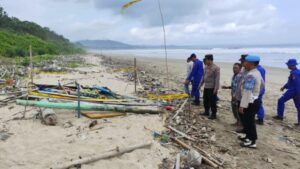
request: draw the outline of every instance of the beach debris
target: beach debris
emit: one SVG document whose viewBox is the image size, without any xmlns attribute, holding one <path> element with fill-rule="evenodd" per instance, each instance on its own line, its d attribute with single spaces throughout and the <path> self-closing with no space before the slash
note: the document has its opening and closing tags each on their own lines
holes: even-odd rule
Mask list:
<svg viewBox="0 0 300 169">
<path fill-rule="evenodd" d="M 179 152 L 176 157 L 175 169 L 180 169 L 181 167 L 181 160 L 180 157 L 181 159 L 181 155 Z"/>
<path fill-rule="evenodd" d="M 109 113 L 111 112 L 104 112 L 100 111 L 98 112 L 81 112 L 81 114 L 91 119 L 98 119 L 109 118 L 121 116 L 126 116 L 127 114 L 128 113 L 123 113 L 113 112 Z"/>
<path fill-rule="evenodd" d="M 2 141 L 6 141 L 12 134 L 13 133 L 9 133 L 5 131 L 0 131 L 0 140 Z"/>
<path fill-rule="evenodd" d="M 168 126 L 167 128 L 178 134 L 187 139 L 193 141 L 197 140 L 196 139 L 191 137 L 184 133 L 176 129 L 171 126 Z"/>
<path fill-rule="evenodd" d="M 56 114 L 53 109 L 43 109 L 45 110 L 41 110 L 41 117 L 40 115 L 42 123 L 47 124 L 45 125 L 55 126 L 57 123 L 57 118 Z"/>
<path fill-rule="evenodd" d="M 72 122 L 68 120 L 69 121 L 66 121 L 63 125 L 64 128 L 69 128 L 73 126 Z"/>
<path fill-rule="evenodd" d="M 199 168 L 201 166 L 202 162 L 202 155 L 200 153 L 193 149 L 191 149 L 186 152 L 182 154 L 182 157 L 186 164 L 184 165 L 187 167 Z"/>
<path fill-rule="evenodd" d="M 152 100 L 162 100 L 169 101 L 179 99 L 184 99 L 189 97 L 189 95 L 185 93 L 178 93 L 174 94 L 160 95 L 158 95 L 148 94 L 148 98 Z"/>
<path fill-rule="evenodd" d="M 177 110 L 175 114 L 172 118 L 173 119 L 175 119 L 179 114 L 183 112 L 183 109 L 187 102 L 188 102 L 188 98 L 186 99 L 185 100 L 178 110 Z"/>
<path fill-rule="evenodd" d="M 202 158 L 203 162 L 210 166 L 214 168 L 218 168 L 220 165 L 217 164 L 208 158 L 209 157 L 202 156 Z M 174 142 L 183 147 L 184 149 L 189 150 L 193 149 L 192 147 L 188 145 L 176 138 L 171 138 Z"/>
<path fill-rule="evenodd" d="M 91 157 L 83 158 L 78 159 L 80 160 L 75 160 L 68 163 L 56 166 L 50 169 L 66 169 L 70 168 L 74 166 L 79 166 L 81 165 L 90 163 L 98 161 L 103 159 L 107 159 L 122 155 L 123 154 L 128 153 L 137 149 L 140 149 L 149 147 L 153 144 L 150 142 L 146 143 L 145 143 L 132 146 L 125 148 L 121 148 L 118 146 L 114 151 L 110 151 L 99 155 L 96 155 Z"/>
<path fill-rule="evenodd" d="M 98 121 L 96 120 L 92 120 L 89 125 L 89 127 L 90 129 L 97 125 L 98 123 Z"/>
<path fill-rule="evenodd" d="M 267 156 L 265 156 L 261 159 L 268 163 L 272 163 L 273 162 L 271 158 Z"/>
</svg>

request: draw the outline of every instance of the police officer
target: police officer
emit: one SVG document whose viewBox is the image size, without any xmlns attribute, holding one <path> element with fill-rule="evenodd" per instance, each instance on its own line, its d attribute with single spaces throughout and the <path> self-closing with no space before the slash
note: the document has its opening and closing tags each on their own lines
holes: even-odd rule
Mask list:
<svg viewBox="0 0 300 169">
<path fill-rule="evenodd" d="M 242 142 L 240 145 L 243 147 L 252 148 L 256 148 L 257 133 L 256 129 L 255 116 L 259 110 L 261 103 L 259 96 L 264 86 L 264 82 L 260 73 L 257 69 L 257 65 L 259 64 L 260 58 L 259 56 L 248 55 L 245 59 L 245 64 L 244 62 L 245 69 L 248 73 L 245 75 L 242 93 L 242 97 L 239 110 L 240 113 L 243 114 L 244 122 L 244 131 L 246 135 L 242 136 L 239 136 L 239 138 Z"/>
<path fill-rule="evenodd" d="M 283 95 L 278 101 L 277 112 L 277 116 L 272 117 L 277 120 L 283 120 L 285 104 L 288 100 L 293 99 L 295 105 L 297 109 L 298 115 L 298 123 L 295 123 L 296 126 L 299 126 L 300 122 L 300 70 L 296 68 L 298 64 L 296 59 L 290 59 L 286 64 L 291 71 L 290 71 L 290 75 L 288 79 L 288 81 L 281 89 L 281 91 L 287 90 Z"/>
<path fill-rule="evenodd" d="M 264 124 L 264 119 L 265 113 L 263 105 L 263 101 L 262 100 L 265 93 L 265 88 L 263 88 L 259 96 L 259 100 L 260 99 L 262 104 L 261 105 L 259 110 L 257 114 L 257 124 L 262 125 Z M 260 65 L 259 66 L 258 64 L 257 69 L 260 73 L 265 83 L 265 76 L 266 72 L 264 68 Z"/>
</svg>

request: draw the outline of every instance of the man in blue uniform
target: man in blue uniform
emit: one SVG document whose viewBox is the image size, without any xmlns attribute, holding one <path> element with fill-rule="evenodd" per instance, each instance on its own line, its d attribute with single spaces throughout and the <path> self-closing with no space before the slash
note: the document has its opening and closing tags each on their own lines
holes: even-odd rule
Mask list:
<svg viewBox="0 0 300 169">
<path fill-rule="evenodd" d="M 195 98 L 194 103 L 194 105 L 200 105 L 200 95 L 199 86 L 202 79 L 204 70 L 203 69 L 203 65 L 202 61 L 198 60 L 195 54 L 192 54 L 190 58 L 194 63 L 192 71 L 186 80 L 186 84 L 190 83 L 192 80 L 192 87 L 191 96 L 193 96 Z"/>
<path fill-rule="evenodd" d="M 264 119 L 265 113 L 263 105 L 263 101 L 262 100 L 265 93 L 265 88 L 263 88 L 259 96 L 260 102 L 261 100 L 261 105 L 259 110 L 257 114 L 257 118 L 258 118 L 256 122 L 257 124 L 262 125 L 264 124 Z M 258 64 L 257 69 L 260 73 L 265 83 L 265 74 L 266 72 L 264 68 L 260 65 L 259 66 Z"/>
<path fill-rule="evenodd" d="M 272 117 L 277 120 L 283 120 L 285 104 L 288 100 L 293 99 L 295 105 L 297 109 L 298 115 L 298 123 L 295 123 L 296 126 L 299 126 L 300 122 L 300 70 L 296 68 L 298 64 L 296 59 L 290 59 L 286 64 L 291 71 L 290 71 L 290 75 L 288 79 L 288 81 L 281 89 L 281 91 L 287 90 L 283 95 L 278 101 L 277 112 L 277 116 Z"/>
</svg>

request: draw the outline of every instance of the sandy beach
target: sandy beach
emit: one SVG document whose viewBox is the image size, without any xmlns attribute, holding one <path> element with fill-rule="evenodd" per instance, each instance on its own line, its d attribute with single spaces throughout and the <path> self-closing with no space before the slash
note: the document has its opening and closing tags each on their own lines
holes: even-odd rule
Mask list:
<svg viewBox="0 0 300 169">
<path fill-rule="evenodd" d="M 85 117 L 77 118 L 74 111 L 62 110 L 55 110 L 58 117 L 58 124 L 55 126 L 44 126 L 38 119 L 30 118 L 37 112 L 37 108 L 26 107 L 32 111 L 26 112 L 26 117 L 30 120 L 10 120 L 21 115 L 24 110 L 24 106 L 20 106 L 13 104 L 2 108 L 1 107 L 0 124 L 1 122 L 0 131 L 6 131 L 12 134 L 7 140 L 0 142 L 0 169 L 35 169 L 50 168 L 67 161 L 81 157 L 86 157 L 95 155 L 109 151 L 117 147 L 124 147 L 142 143 L 153 140 L 152 132 L 145 129 L 145 127 L 159 132 L 164 129 L 161 117 L 158 115 L 138 115 L 134 114 L 123 117 L 119 117 L 103 120 L 98 120 L 97 130 L 90 130 L 89 127 L 91 120 Z M 96 84 L 108 87 L 120 94 L 129 96 L 134 94 L 134 90 L 133 83 L 128 83 L 119 79 L 122 75 L 117 73 L 112 74 L 112 70 L 100 65 L 101 59 L 90 55 L 85 57 L 88 63 L 92 63 L 98 66 L 78 68 L 76 72 L 70 74 L 60 75 L 39 75 L 34 78 L 34 83 L 47 84 L 56 84 L 60 79 L 64 84 L 72 82 L 76 79 L 83 85 L 92 85 Z M 97 169 L 101 168 L 106 169 L 126 168 L 139 169 L 143 168 L 152 169 L 156 167 L 161 163 L 162 159 L 170 156 L 171 149 L 167 149 L 161 146 L 158 142 L 153 142 L 151 149 L 141 149 L 119 157 L 101 161 L 89 165 L 85 165 L 81 168 L 92 169 Z M 66 123 L 71 123 L 71 126 L 66 127 Z"/>
<path fill-rule="evenodd" d="M 55 110 L 59 123 L 55 126 L 44 126 L 39 120 L 30 118 L 37 112 L 37 108 L 27 107 L 31 110 L 25 114 L 29 120 L 11 120 L 15 117 L 20 116 L 25 107 L 12 104 L 0 108 L 0 131 L 6 131 L 12 135 L 6 140 L 0 142 L 0 168 L 7 169 L 34 169 L 49 168 L 64 162 L 105 152 L 115 148 L 150 141 L 154 142 L 151 148 L 137 150 L 121 156 L 88 164 L 81 167 L 83 169 L 156 169 L 159 164 L 163 163 L 163 159 L 176 160 L 176 154 L 181 150 L 173 146 L 161 146 L 157 141 L 153 141 L 153 134 L 147 128 L 160 132 L 166 130 L 162 117 L 158 115 L 142 115 L 130 114 L 124 117 L 117 117 L 98 121 L 99 130 L 90 130 L 88 126 L 91 120 L 85 117 L 79 119 L 75 117 L 75 111 Z M 264 104 L 266 112 L 265 126 L 258 126 L 258 149 L 249 151 L 239 147 L 237 135 L 233 133 L 235 127 L 231 125 L 234 121 L 230 106 L 230 90 L 220 90 L 219 94 L 220 98 L 218 120 L 210 121 L 198 115 L 203 111 L 203 106 L 191 108 L 191 113 L 196 117 L 195 124 L 211 126 L 215 139 L 201 145 L 202 148 L 222 160 L 224 164 L 222 168 L 258 169 L 263 168 L 273 168 L 280 169 L 284 168 L 299 169 L 300 163 L 299 153 L 300 141 L 299 130 L 291 125 L 296 122 L 296 111 L 292 102 L 288 103 L 284 123 L 272 121 L 271 116 L 275 115 L 277 100 L 281 93 L 279 89 L 286 81 L 289 73 L 288 69 L 280 69 L 267 67 L 267 93 L 264 99 Z M 133 57 L 103 56 L 90 54 L 84 57 L 88 63 L 94 64 L 94 66 L 77 68 L 75 72 L 62 75 L 41 75 L 35 76 L 35 83 L 56 84 L 60 80 L 65 84 L 76 80 L 84 85 L 97 85 L 105 86 L 122 95 L 134 96 L 134 83 L 130 82 L 120 73 L 113 72 L 111 67 L 103 66 L 110 58 L 115 68 L 125 68 L 133 65 Z M 158 78 L 164 85 L 166 80 L 165 69 L 165 63 L 163 59 L 137 58 L 139 71 L 145 71 L 154 78 Z M 169 60 L 170 89 L 183 90 L 183 85 L 186 69 L 185 60 Z M 217 63 L 221 68 L 221 85 L 229 85 L 232 75 L 231 64 Z M 71 126 L 66 127 L 65 123 L 71 123 Z"/>
</svg>

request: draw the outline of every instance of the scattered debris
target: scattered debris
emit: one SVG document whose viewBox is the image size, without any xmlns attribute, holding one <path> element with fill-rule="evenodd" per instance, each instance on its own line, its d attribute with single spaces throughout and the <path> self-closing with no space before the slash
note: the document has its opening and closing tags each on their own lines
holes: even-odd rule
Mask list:
<svg viewBox="0 0 300 169">
<path fill-rule="evenodd" d="M 0 131 L 0 140 L 5 141 L 12 135 L 14 134 L 3 131 Z"/>
</svg>

